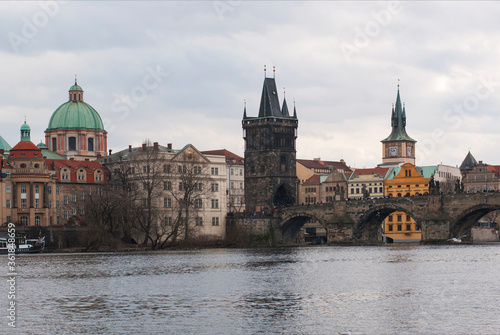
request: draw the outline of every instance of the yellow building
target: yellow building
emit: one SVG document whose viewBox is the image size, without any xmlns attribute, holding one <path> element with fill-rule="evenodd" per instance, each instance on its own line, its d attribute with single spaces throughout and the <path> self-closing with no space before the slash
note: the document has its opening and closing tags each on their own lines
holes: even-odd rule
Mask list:
<svg viewBox="0 0 500 335">
<path fill-rule="evenodd" d="M 405 163 L 399 168 L 391 168 L 389 171 L 385 181 L 385 195 L 388 197 L 397 197 L 416 196 L 428 194 L 430 177 L 424 176 L 423 170 L 409 163 Z M 418 242 L 421 238 L 421 230 L 417 223 L 406 213 L 397 211 L 389 215 L 384 221 L 383 226 L 383 230 L 386 242 Z"/>
</svg>

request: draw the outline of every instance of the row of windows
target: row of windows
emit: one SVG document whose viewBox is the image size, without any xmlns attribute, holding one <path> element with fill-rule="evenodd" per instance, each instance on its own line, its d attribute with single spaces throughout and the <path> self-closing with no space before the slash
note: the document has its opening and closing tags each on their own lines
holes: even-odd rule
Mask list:
<svg viewBox="0 0 500 335">
<path fill-rule="evenodd" d="M 172 199 L 173 198 L 168 197 L 164 198 L 164 208 L 172 208 Z M 202 199 L 196 198 L 198 199 L 194 199 L 194 204 L 193 202 L 194 208 L 203 208 L 203 203 Z M 211 208 L 214 209 L 218 209 L 219 207 L 219 200 L 217 199 L 211 199 Z M 145 200 L 146 199 L 143 199 L 143 203 Z"/>
<path fill-rule="evenodd" d="M 173 220 L 172 217 L 168 216 L 169 217 L 165 217 L 164 220 L 165 225 L 170 226 L 174 225 L 173 224 Z M 212 217 L 212 226 L 219 226 L 220 224 L 219 217 Z M 203 221 L 202 217 L 196 217 L 195 220 L 195 225 L 197 226 L 201 226 L 203 225 Z"/>
<path fill-rule="evenodd" d="M 372 183 L 368 183 L 368 185 L 367 185 L 363 183 L 361 185 L 359 184 L 353 185 L 355 184 L 350 184 L 350 186 L 372 186 Z M 375 183 L 374 181 L 373 186 L 382 185 L 384 184 L 382 182 L 378 183 Z"/>
<path fill-rule="evenodd" d="M 402 222 L 402 215 L 389 215 L 388 218 L 388 222 L 393 222 L 393 218 L 396 217 L 397 221 L 398 222 Z M 411 221 L 411 217 L 410 215 L 406 215 L 406 220 L 407 222 Z"/>
<path fill-rule="evenodd" d="M 234 176 L 234 172 L 236 171 L 233 170 L 237 170 L 236 173 L 238 173 L 238 170 L 241 177 L 242 175 L 243 177 L 243 169 L 235 169 L 231 168 L 231 176 Z"/>
<path fill-rule="evenodd" d="M 233 189 L 236 187 L 234 186 L 238 183 L 234 184 L 236 183 L 232 181 L 230 183 L 230 188 Z M 243 182 L 239 182 L 239 189 L 243 189 Z"/>
<path fill-rule="evenodd" d="M 68 137 L 68 150 L 71 151 L 76 151 L 77 149 L 77 142 L 76 137 Z M 87 141 L 87 146 L 86 150 L 89 151 L 94 151 L 94 138 L 88 138 Z M 57 138 L 53 136 L 52 141 L 52 151 L 56 152 L 58 150 L 57 145 Z M 84 150 L 83 146 L 82 144 L 80 150 Z M 62 150 L 64 149 L 62 148 L 58 148 Z"/>
<path fill-rule="evenodd" d="M 394 225 L 390 224 L 388 226 L 387 224 L 388 230 L 389 231 L 394 231 L 394 226 L 396 226 L 398 232 L 399 231 L 403 231 L 403 225 L 401 224 Z M 404 230 L 408 231 L 412 231 L 412 224 L 406 224 L 405 227 L 406 229 Z M 420 229 L 421 228 L 417 225 L 415 225 L 415 231 L 419 231 Z"/>
<path fill-rule="evenodd" d="M 368 187 L 367 189 L 369 194 L 376 193 L 383 193 L 383 187 Z M 351 194 L 360 194 L 362 188 L 351 188 Z"/>
</svg>

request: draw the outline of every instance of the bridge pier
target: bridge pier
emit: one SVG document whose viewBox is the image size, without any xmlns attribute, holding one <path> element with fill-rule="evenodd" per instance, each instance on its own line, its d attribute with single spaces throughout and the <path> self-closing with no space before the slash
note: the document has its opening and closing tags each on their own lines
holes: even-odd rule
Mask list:
<svg viewBox="0 0 500 335">
<path fill-rule="evenodd" d="M 422 236 L 421 243 L 435 242 L 446 241 L 450 235 L 451 217 L 444 213 L 440 212 L 434 212 L 428 214 L 424 216 L 422 220 L 420 221 L 421 225 Z"/>
</svg>

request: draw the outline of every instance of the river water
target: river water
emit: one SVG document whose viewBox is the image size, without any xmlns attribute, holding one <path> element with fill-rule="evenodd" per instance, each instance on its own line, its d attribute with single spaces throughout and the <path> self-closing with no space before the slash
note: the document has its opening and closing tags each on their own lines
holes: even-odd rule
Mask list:
<svg viewBox="0 0 500 335">
<path fill-rule="evenodd" d="M 206 250 L 120 253 L 41 254 L 16 256 L 16 328 L 8 327 L 7 310 L 8 305 L 7 258 L 1 264 L 0 296 L 2 300 L 0 334 L 339 334 L 500 334 L 500 245 L 490 245 L 343 247 L 317 247 L 270 249 L 210 249 Z"/>
</svg>

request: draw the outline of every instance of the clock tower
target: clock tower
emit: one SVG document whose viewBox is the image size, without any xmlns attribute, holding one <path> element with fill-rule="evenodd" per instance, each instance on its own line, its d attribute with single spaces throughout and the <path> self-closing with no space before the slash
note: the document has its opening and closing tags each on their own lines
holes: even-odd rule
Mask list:
<svg viewBox="0 0 500 335">
<path fill-rule="evenodd" d="M 405 107 L 401 102 L 399 90 L 399 83 L 398 85 L 397 97 L 395 105 L 393 104 L 391 120 L 392 132 L 387 138 L 381 141 L 383 146 L 382 158 L 383 157 L 381 166 L 388 165 L 395 165 L 401 163 L 410 163 L 415 165 L 415 145 L 416 141 L 411 138 L 406 132 L 406 116 Z"/>
</svg>

